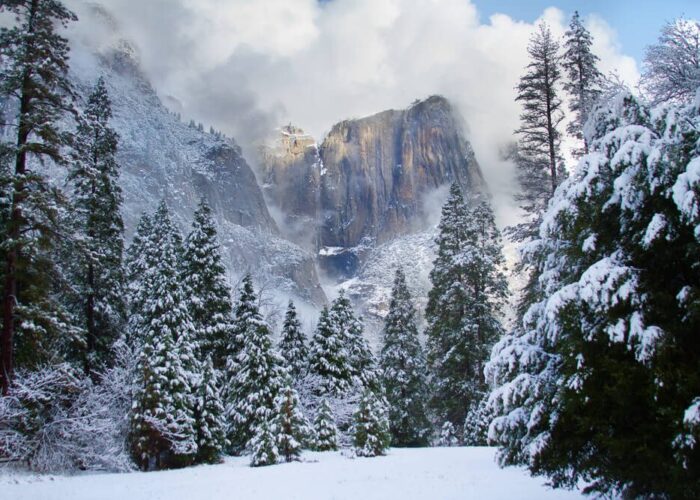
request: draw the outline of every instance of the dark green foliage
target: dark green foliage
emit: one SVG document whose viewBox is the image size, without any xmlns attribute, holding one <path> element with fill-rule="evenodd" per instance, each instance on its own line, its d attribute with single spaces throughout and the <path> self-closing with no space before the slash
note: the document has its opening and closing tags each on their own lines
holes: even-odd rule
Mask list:
<svg viewBox="0 0 700 500">
<path fill-rule="evenodd" d="M 120 212 L 122 197 L 121 189 L 118 184 L 119 167 L 116 161 L 118 136 L 108 125 L 111 115 L 111 104 L 104 80 L 100 78 L 88 99 L 87 106 L 79 121 L 73 144 L 73 160 L 69 180 L 74 184 L 73 217 L 80 235 L 78 249 L 71 249 L 75 277 L 74 281 L 79 307 L 79 312 L 85 321 L 86 340 L 83 360 L 86 374 L 108 364 L 112 344 L 120 334 L 126 320 L 125 278 L 122 263 L 124 244 L 123 238 L 124 226 Z"/>
<path fill-rule="evenodd" d="M 47 159 L 63 165 L 66 159 L 63 149 L 69 142 L 68 136 L 59 130 L 57 123 L 67 111 L 72 110 L 72 89 L 68 77 L 68 41 L 57 33 L 57 28 L 75 20 L 76 16 L 56 0 L 13 0 L 0 3 L 0 12 L 11 14 L 16 19 L 12 26 L 0 28 L 0 56 L 4 63 L 0 71 L 0 98 L 13 108 L 12 116 L 4 116 L 13 126 L 14 136 L 0 148 L 4 158 L 10 160 L 11 166 L 3 168 L 4 226 L 2 230 L 3 279 L 2 296 L 2 331 L 0 335 L 0 383 L 3 394 L 7 393 L 12 377 L 15 351 L 20 365 L 31 366 L 54 359 L 65 345 L 71 343 L 80 332 L 72 327 L 73 321 L 51 292 L 65 284 L 51 254 L 55 248 L 57 236 L 62 234 L 61 219 L 64 203 L 60 191 L 49 185 L 44 169 Z"/>
<path fill-rule="evenodd" d="M 308 371 L 308 363 L 309 353 L 304 334 L 297 316 L 296 308 L 290 300 L 283 325 L 281 337 L 278 348 L 280 355 L 285 359 L 285 366 L 293 380 L 299 380 Z"/>
<path fill-rule="evenodd" d="M 386 407 L 386 403 L 371 390 L 366 390 L 353 417 L 352 436 L 353 434 L 353 444 L 356 455 L 360 456 L 369 457 L 384 455 L 391 442 L 391 437 Z"/>
<path fill-rule="evenodd" d="M 454 184 L 442 212 L 437 241 L 438 253 L 430 277 L 433 285 L 426 310 L 428 346 L 428 363 L 431 373 L 432 405 L 441 421 L 450 421 L 456 429 L 463 425 L 469 409 L 482 399 L 487 388 L 483 368 L 492 347 L 503 333 L 499 318 L 500 310 L 507 293 L 507 283 L 501 269 L 503 262 L 499 235 L 488 199 L 476 196 L 466 205 L 458 186 Z"/>
<path fill-rule="evenodd" d="M 276 464 L 279 458 L 279 453 L 277 448 L 275 435 L 271 429 L 272 425 L 265 419 L 260 422 L 255 428 L 251 439 L 248 445 L 251 452 L 251 467 L 266 466 Z"/>
<path fill-rule="evenodd" d="M 200 463 L 215 463 L 219 462 L 227 443 L 225 434 L 226 430 L 225 411 L 222 400 L 218 373 L 214 368 L 210 357 L 203 364 L 198 386 L 196 402 L 194 410 L 195 428 L 197 435 L 197 454 L 196 461 Z"/>
<path fill-rule="evenodd" d="M 280 391 L 275 402 L 275 411 L 274 430 L 276 434 L 278 452 L 280 456 L 284 458 L 286 462 L 299 461 L 302 449 L 309 440 L 310 434 L 309 425 L 301 411 L 297 392 L 289 384 Z"/>
<path fill-rule="evenodd" d="M 227 416 L 229 424 L 229 441 L 234 452 L 240 452 L 250 446 L 249 441 L 253 438 L 256 428 L 263 424 L 269 424 L 274 415 L 274 402 L 284 382 L 286 374 L 280 356 L 273 350 L 269 326 L 260 315 L 250 275 L 245 275 L 242 286 L 241 293 L 236 311 L 235 321 L 241 347 L 235 358 L 229 357 L 227 364 Z"/>
<path fill-rule="evenodd" d="M 384 343 L 380 357 L 379 364 L 382 381 L 389 407 L 389 417 L 393 446 L 427 446 L 432 426 L 427 418 L 426 404 L 428 397 L 426 379 L 427 374 L 424 354 L 418 338 L 418 332 L 415 321 L 415 311 L 402 269 L 397 269 L 388 313 L 385 319 L 383 334 Z"/>
<path fill-rule="evenodd" d="M 195 214 L 191 232 L 186 239 L 184 245 L 182 279 L 189 295 L 191 315 L 195 330 L 195 336 L 200 350 L 199 355 L 205 358 L 211 354 L 215 369 L 224 369 L 228 342 L 234 334 L 230 290 L 226 280 L 226 271 L 221 261 L 221 255 L 215 226 L 210 208 L 203 198 Z"/>
<path fill-rule="evenodd" d="M 338 431 L 330 405 L 326 399 L 322 399 L 314 423 L 314 449 L 317 451 L 334 451 L 338 449 Z"/>
</svg>

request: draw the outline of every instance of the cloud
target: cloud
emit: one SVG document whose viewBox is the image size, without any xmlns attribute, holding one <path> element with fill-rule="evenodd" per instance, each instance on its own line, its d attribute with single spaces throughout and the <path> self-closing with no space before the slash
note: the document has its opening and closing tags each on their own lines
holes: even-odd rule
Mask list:
<svg viewBox="0 0 700 500">
<path fill-rule="evenodd" d="M 466 0 L 338 0 L 327 2 L 311 0 L 101 0 L 114 15 L 120 31 L 138 45 L 143 66 L 161 96 L 174 96 L 182 105 L 184 118 L 192 118 L 230 133 L 243 143 L 258 137 L 273 126 L 290 121 L 302 127 L 319 139 L 339 120 L 367 115 L 389 108 L 405 107 L 415 99 L 442 93 L 454 102 L 467 122 L 470 139 L 498 205 L 497 210 L 501 223 L 512 223 L 517 216 L 511 195 L 514 188 L 512 166 L 499 158 L 499 153 L 518 125 L 519 105 L 514 102 L 516 84 L 528 61 L 526 47 L 534 26 L 499 13 L 481 21 L 477 8 Z M 602 70 L 617 69 L 623 79 L 634 85 L 639 76 L 635 61 L 622 53 L 613 29 L 601 18 L 593 16 L 586 19 L 595 39 L 594 51 L 600 56 Z M 556 35 L 563 35 L 568 21 L 561 9 L 550 8 L 541 13 Z M 82 0 L 70 0 L 71 6 L 79 5 Z"/>
</svg>

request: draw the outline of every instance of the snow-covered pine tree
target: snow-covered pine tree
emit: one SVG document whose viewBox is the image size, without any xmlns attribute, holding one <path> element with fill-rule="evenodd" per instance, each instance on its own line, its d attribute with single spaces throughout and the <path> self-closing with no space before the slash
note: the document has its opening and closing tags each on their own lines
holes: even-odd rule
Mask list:
<svg viewBox="0 0 700 500">
<path fill-rule="evenodd" d="M 530 62 L 516 89 L 518 93 L 516 100 L 522 103 L 523 111 L 520 116 L 521 125 L 515 132 L 519 137 L 515 160 L 518 179 L 521 189 L 516 197 L 528 217 L 527 221 L 513 228 L 513 236 L 521 240 L 528 239 L 536 233 L 539 218 L 545 209 L 556 188 L 564 177 L 564 168 L 560 152 L 560 132 L 558 128 L 564 117 L 561 107 L 562 103 L 558 95 L 558 87 L 561 77 L 559 45 L 554 39 L 548 26 L 542 21 L 530 40 L 528 47 Z"/>
<path fill-rule="evenodd" d="M 334 451 L 338 449 L 338 429 L 335 423 L 335 419 L 330 405 L 325 398 L 321 400 L 314 423 L 314 439 L 313 448 L 317 451 Z"/>
<path fill-rule="evenodd" d="M 384 342 L 379 361 L 379 365 L 383 387 L 388 402 L 392 444 L 396 446 L 424 446 L 428 444 L 431 428 L 427 415 L 426 405 L 428 397 L 426 381 L 426 367 L 424 353 L 419 341 L 414 308 L 403 271 L 399 267 L 396 271 L 389 310 L 384 323 L 383 338 Z"/>
<path fill-rule="evenodd" d="M 459 446 L 459 440 L 454 425 L 450 421 L 446 421 L 441 428 L 439 437 L 437 442 L 437 446 L 444 447 L 452 447 Z"/>
<path fill-rule="evenodd" d="M 192 335 L 193 329 L 179 275 L 180 239 L 172 222 L 165 201 L 161 203 L 154 216 L 149 248 L 152 253 L 148 260 L 153 262 L 153 267 L 147 271 L 144 280 L 144 301 L 142 315 L 141 349 L 137 371 L 137 390 L 135 395 L 131 418 L 131 438 L 135 459 L 144 470 L 187 465 L 194 460 L 197 449 L 194 413 L 196 375 L 199 371 L 195 361 Z"/>
<path fill-rule="evenodd" d="M 304 334 L 299 321 L 294 303 L 290 300 L 283 325 L 280 341 L 278 347 L 278 351 L 285 361 L 285 366 L 293 380 L 297 381 L 306 374 L 308 367 L 308 362 L 309 354 Z"/>
<path fill-rule="evenodd" d="M 329 311 L 329 320 L 334 327 L 345 340 L 344 345 L 347 346 L 352 380 L 357 387 L 370 387 L 374 390 L 378 390 L 378 379 L 374 364 L 374 358 L 367 342 L 363 335 L 363 324 L 355 315 L 350 301 L 342 289 L 338 296 L 333 302 Z"/>
<path fill-rule="evenodd" d="M 630 94 L 621 94 L 595 111 L 586 127 L 591 153 L 582 158 L 572 176 L 559 187 L 540 228 L 540 238 L 529 247 L 539 272 L 540 295 L 521 318 L 521 324 L 495 346 L 486 374 L 495 387 L 488 402 L 494 416 L 489 431 L 490 442 L 500 445 L 500 463 L 527 465 L 533 473 L 548 476 L 555 486 L 576 486 L 585 480 L 587 490 L 609 496 L 687 498 L 700 497 L 700 416 L 699 412 L 700 366 L 700 273 L 700 111 L 696 104 L 685 107 L 663 106 L 651 111 Z"/>
<path fill-rule="evenodd" d="M 190 310 L 201 357 L 212 356 L 215 369 L 222 370 L 225 366 L 228 342 L 233 334 L 231 293 L 226 280 L 226 271 L 221 261 L 220 247 L 217 238 L 217 233 L 210 207 L 203 198 L 195 212 L 191 231 L 184 243 L 182 279 L 190 298 Z"/>
<path fill-rule="evenodd" d="M 147 213 L 143 213 L 138 223 L 131 243 L 127 249 L 125 257 L 126 285 L 128 316 L 126 334 L 127 343 L 134 348 L 138 344 L 140 337 L 140 332 L 143 328 L 143 309 L 146 298 L 145 278 L 148 272 L 154 265 L 152 258 L 154 253 L 151 249 L 153 226 L 153 217 Z"/>
<path fill-rule="evenodd" d="M 325 305 L 321 312 L 317 326 L 310 345 L 310 372 L 320 378 L 320 389 L 324 394 L 335 395 L 345 394 L 352 386 L 352 368 L 350 363 L 348 347 L 342 331 L 330 318 L 329 308 Z"/>
<path fill-rule="evenodd" d="M 274 416 L 274 401 L 284 381 L 286 374 L 281 357 L 273 350 L 269 326 L 258 310 L 257 301 L 252 282 L 252 278 L 249 274 L 244 277 L 235 318 L 236 327 L 240 335 L 241 348 L 235 358 L 230 357 L 227 361 L 227 412 L 229 427 L 228 437 L 234 452 L 240 452 L 245 449 L 255 430 L 263 421 L 268 421 Z"/>
<path fill-rule="evenodd" d="M 370 389 L 366 389 L 361 399 L 358 407 L 353 417 L 352 431 L 354 452 L 357 456 L 370 457 L 384 455 L 391 442 L 391 434 L 389 428 L 389 421 L 385 402 Z"/>
<path fill-rule="evenodd" d="M 276 436 L 276 442 L 279 455 L 284 458 L 286 462 L 297 461 L 301 454 L 302 449 L 309 441 L 311 432 L 310 427 L 300 408 L 299 399 L 297 392 L 291 385 L 288 384 L 281 389 L 275 401 L 275 416 L 274 425 Z"/>
<path fill-rule="evenodd" d="M 16 106 L 12 116 L 5 116 L 13 126 L 14 138 L 3 145 L 4 155 L 14 165 L 6 170 L 7 208 L 2 246 L 3 263 L 2 314 L 2 330 L 0 334 L 0 388 L 3 395 L 7 394 L 13 375 L 15 357 L 20 358 L 26 351 L 28 362 L 41 363 L 46 354 L 57 355 L 52 340 L 62 340 L 73 335 L 60 306 L 52 295 L 50 277 L 56 264 L 53 257 L 45 250 L 52 247 L 61 231 L 57 217 L 60 212 L 61 192 L 49 185 L 43 168 L 48 159 L 61 166 L 67 161 L 62 148 L 68 144 L 68 136 L 59 130 L 58 122 L 67 111 L 72 110 L 72 87 L 68 78 L 68 41 L 58 33 L 59 28 L 78 18 L 58 0 L 16 0 L 0 4 L 0 13 L 9 13 L 14 22 L 0 31 L 0 55 L 3 61 L 0 71 L 0 98 L 10 100 Z M 22 341 L 17 343 L 16 332 Z"/>
<path fill-rule="evenodd" d="M 108 363 L 112 345 L 120 333 L 126 319 L 125 278 L 123 264 L 124 238 L 124 226 L 120 211 L 122 200 L 121 189 L 118 184 L 119 168 L 116 159 L 118 136 L 109 126 L 111 115 L 111 104 L 104 79 L 100 78 L 89 97 L 86 108 L 79 120 L 73 143 L 73 161 L 69 178 L 74 186 L 73 205 L 78 228 L 81 234 L 75 284 L 79 290 L 80 308 L 85 320 L 86 340 L 83 366 L 88 374 Z"/>
<path fill-rule="evenodd" d="M 700 85 L 700 21 L 681 18 L 664 24 L 657 43 L 648 47 L 645 56 L 642 75 L 640 83 L 645 93 L 654 105 L 668 102 L 688 104 L 692 102 Z"/>
<path fill-rule="evenodd" d="M 451 422 L 456 429 L 462 426 L 470 409 L 483 398 L 487 388 L 482 370 L 493 345 L 503 333 L 499 317 L 507 292 L 507 283 L 502 270 L 503 260 L 499 235 L 489 200 L 484 196 L 474 195 L 466 206 L 458 185 L 453 184 L 449 197 L 443 208 L 437 241 L 438 253 L 430 278 L 433 286 L 429 294 L 426 311 L 427 329 L 428 365 L 431 373 L 432 395 L 431 404 L 440 420 Z"/>
<path fill-rule="evenodd" d="M 593 42 L 591 34 L 584 26 L 577 11 L 575 11 L 565 34 L 564 51 L 562 66 L 567 75 L 567 79 L 563 86 L 571 97 L 569 108 L 574 115 L 574 119 L 569 124 L 567 128 L 568 133 L 583 143 L 583 148 L 578 152 L 579 156 L 589 151 L 583 135 L 583 129 L 588 117 L 601 93 L 601 83 L 603 76 L 597 68 L 598 57 L 591 52 L 591 47 Z"/>
<path fill-rule="evenodd" d="M 267 419 L 262 419 L 255 427 L 252 437 L 248 443 L 248 447 L 251 452 L 251 460 L 250 465 L 253 467 L 266 466 L 276 464 L 279 458 L 279 452 L 277 448 L 276 439 L 273 426 Z"/>
<path fill-rule="evenodd" d="M 212 360 L 209 356 L 203 364 L 200 380 L 198 382 L 196 402 L 194 411 L 195 427 L 197 438 L 197 462 L 204 463 L 217 463 L 226 447 L 226 432 L 225 409 L 222 401 L 220 384 L 218 371 L 214 369 Z"/>
</svg>

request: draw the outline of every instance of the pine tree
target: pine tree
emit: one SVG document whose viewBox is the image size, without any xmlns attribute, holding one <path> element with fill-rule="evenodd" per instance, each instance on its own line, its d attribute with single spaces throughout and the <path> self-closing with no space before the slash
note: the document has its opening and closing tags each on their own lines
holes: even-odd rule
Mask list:
<svg viewBox="0 0 700 500">
<path fill-rule="evenodd" d="M 271 428 L 272 426 L 267 419 L 262 419 L 256 426 L 252 436 L 247 446 L 251 451 L 251 460 L 250 464 L 254 467 L 271 465 L 276 464 L 279 458 L 279 452 L 277 448 L 275 436 Z"/>
<path fill-rule="evenodd" d="M 184 246 L 182 279 L 190 297 L 190 310 L 198 342 L 201 349 L 200 356 L 206 357 L 211 355 L 216 369 L 224 369 L 228 342 L 233 333 L 231 295 L 226 279 L 226 271 L 221 261 L 220 247 L 217 240 L 217 234 L 210 208 L 203 198 L 195 213 L 191 232 L 185 240 Z"/>
<path fill-rule="evenodd" d="M 35 340 L 33 356 L 39 359 L 44 348 L 51 349 L 50 345 L 41 346 L 51 329 L 58 329 L 57 337 L 66 335 L 60 311 L 50 294 L 50 288 L 45 281 L 55 263 L 45 250 L 55 244 L 55 235 L 61 233 L 57 218 L 61 201 L 60 192 L 50 186 L 42 169 L 48 159 L 60 165 L 66 164 L 62 148 L 68 144 L 68 137 L 60 131 L 57 123 L 66 112 L 72 109 L 72 88 L 67 76 L 69 47 L 66 39 L 57 33 L 58 28 L 76 20 L 76 16 L 56 0 L 14 0 L 0 4 L 0 12 L 14 14 L 15 22 L 12 27 L 0 29 L 0 55 L 4 62 L 0 71 L 0 97 L 17 101 L 16 115 L 10 118 L 16 129 L 14 144 L 2 146 L 14 166 L 8 173 L 8 209 L 2 243 L 4 259 L 2 300 L 3 308 L 0 338 L 0 386 L 3 396 L 7 394 L 13 375 L 14 366 L 15 334 Z"/>
<path fill-rule="evenodd" d="M 454 447 L 459 445 L 459 440 L 454 425 L 450 421 L 446 421 L 441 428 L 440 435 L 438 440 L 437 445 L 443 447 Z"/>
<path fill-rule="evenodd" d="M 518 94 L 515 100 L 522 103 L 523 111 L 520 116 L 521 126 L 514 132 L 520 136 L 515 160 L 521 191 L 517 196 L 522 208 L 529 217 L 528 221 L 514 228 L 514 236 L 520 239 L 527 239 L 535 233 L 538 221 L 548 202 L 565 174 L 560 152 L 560 133 L 558 128 L 564 117 L 561 107 L 562 103 L 557 94 L 559 82 L 561 78 L 560 66 L 559 45 L 554 39 L 549 28 L 545 23 L 541 23 L 531 38 L 528 47 L 528 53 L 531 60 L 517 87 Z"/>
<path fill-rule="evenodd" d="M 222 400 L 218 373 L 214 368 L 210 356 L 204 363 L 197 390 L 197 397 L 194 414 L 197 439 L 197 461 L 201 463 L 218 463 L 227 443 L 225 435 L 226 431 L 225 411 Z"/>
<path fill-rule="evenodd" d="M 229 425 L 229 438 L 233 451 L 241 452 L 253 435 L 255 428 L 264 421 L 269 421 L 274 413 L 274 401 L 280 390 L 286 376 L 280 356 L 272 348 L 269 327 L 260 314 L 250 275 L 246 275 L 243 281 L 235 319 L 237 329 L 240 333 L 242 346 L 235 359 L 229 358 L 227 362 L 227 370 L 229 374 L 227 410 Z"/>
<path fill-rule="evenodd" d="M 329 320 L 344 341 L 344 345 L 347 346 L 351 377 L 355 385 L 362 387 L 368 387 L 377 388 L 377 378 L 374 366 L 374 359 L 368 344 L 363 335 L 363 327 L 361 321 L 355 316 L 351 303 L 342 289 L 339 295 L 333 302 L 329 312 Z"/>
<path fill-rule="evenodd" d="M 286 385 L 280 392 L 277 397 L 275 403 L 275 417 L 274 426 L 276 434 L 278 453 L 284 458 L 286 462 L 298 461 L 304 444 L 308 442 L 310 433 L 308 422 L 300 410 L 299 399 L 297 392 L 290 385 Z"/>
<path fill-rule="evenodd" d="M 568 77 L 563 87 L 571 95 L 570 110 L 575 116 L 574 120 L 568 125 L 567 130 L 569 134 L 583 142 L 583 149 L 578 153 L 588 153 L 588 148 L 583 135 L 583 128 L 592 109 L 601 94 L 600 85 L 603 77 L 597 68 L 598 57 L 591 52 L 592 40 L 590 32 L 583 26 L 578 11 L 574 11 L 569 27 L 565 34 L 565 51 L 563 57 L 562 66 Z"/>
<path fill-rule="evenodd" d="M 441 420 L 448 420 L 457 428 L 464 423 L 469 408 L 482 399 L 487 388 L 483 371 L 492 346 L 503 335 L 499 318 L 500 310 L 507 293 L 507 282 L 501 270 L 503 262 L 499 235 L 489 201 L 482 196 L 474 196 L 466 206 L 460 190 L 455 183 L 443 208 L 437 239 L 438 253 L 430 277 L 432 285 L 426 310 L 428 346 L 428 363 L 431 373 L 432 405 Z"/>
<path fill-rule="evenodd" d="M 109 360 L 111 346 L 118 336 L 125 321 L 125 299 L 123 258 L 124 244 L 123 236 L 124 226 L 120 211 L 122 200 L 121 189 L 118 184 L 119 168 L 116 159 L 118 136 L 108 125 L 111 115 L 111 105 L 104 79 L 100 78 L 88 99 L 87 106 L 79 122 L 73 145 L 73 165 L 69 178 L 74 184 L 74 205 L 83 247 L 77 273 L 77 279 L 82 307 L 85 318 L 86 342 L 84 365 L 86 373 L 106 364 Z"/>
<path fill-rule="evenodd" d="M 358 408 L 353 417 L 353 424 L 352 428 L 353 442 L 354 449 L 357 456 L 371 457 L 375 456 L 384 455 L 391 441 L 391 435 L 389 429 L 389 422 L 385 404 L 372 390 L 366 390 L 361 399 Z"/>
<path fill-rule="evenodd" d="M 152 217 L 148 213 L 143 213 L 139 221 L 130 246 L 127 249 L 125 259 L 127 298 L 129 316 L 127 328 L 127 337 L 131 345 L 138 342 L 140 332 L 143 328 L 143 320 L 142 315 L 146 298 L 145 275 L 155 264 L 153 260 L 154 251 L 151 247 L 152 239 L 152 234 L 154 230 Z"/>
<path fill-rule="evenodd" d="M 695 445 L 700 439 L 700 409 L 697 398 L 700 393 L 700 340 L 697 334 L 700 328 L 700 247 L 700 187 L 698 174 L 700 116 L 697 106 L 662 106 L 652 111 L 629 94 L 619 95 L 593 113 L 587 126 L 591 154 L 583 157 L 571 177 L 560 186 L 540 228 L 540 237 L 530 249 L 539 274 L 540 294 L 520 319 L 520 325 L 496 345 L 486 373 L 495 388 L 488 401 L 493 416 L 488 437 L 499 446 L 500 463 L 527 465 L 533 473 L 547 476 L 555 486 L 574 487 L 585 480 L 588 492 L 632 498 L 697 498 L 700 492 L 700 449 Z"/>
<path fill-rule="evenodd" d="M 308 365 L 308 361 L 309 353 L 306 345 L 305 336 L 301 328 L 293 302 L 290 300 L 283 325 L 281 337 L 279 344 L 278 349 L 285 362 L 285 366 L 294 380 L 298 380 L 307 373 Z"/>
<path fill-rule="evenodd" d="M 170 219 L 166 204 L 162 201 L 153 219 L 154 230 L 151 234 L 150 250 L 153 267 L 147 271 L 144 281 L 145 288 L 143 309 L 141 313 L 144 331 L 139 334 L 142 340 L 137 372 L 137 386 L 131 418 L 132 440 L 135 458 L 143 469 L 188 465 L 193 461 L 197 450 L 194 411 L 195 407 L 194 388 L 198 371 L 192 343 L 192 325 L 178 271 L 178 260 L 180 239 Z"/>
<path fill-rule="evenodd" d="M 335 323 L 331 321 L 329 310 L 325 305 L 321 312 L 317 326 L 313 336 L 310 348 L 310 371 L 321 379 L 321 391 L 326 394 L 337 395 L 345 394 L 352 386 L 352 369 L 346 344 L 346 340 L 341 331 Z"/>
<path fill-rule="evenodd" d="M 392 438 L 392 443 L 396 446 L 425 446 L 428 442 L 430 431 L 430 423 L 427 416 L 426 407 L 427 395 L 425 357 L 418 338 L 418 332 L 415 321 L 415 310 L 406 284 L 404 272 L 399 268 L 396 272 L 389 311 L 385 319 L 383 334 L 384 343 L 381 353 L 379 364 L 384 389 L 389 406 L 389 415 Z"/>
<path fill-rule="evenodd" d="M 314 449 L 317 451 L 334 451 L 338 449 L 338 431 L 332 411 L 331 406 L 324 397 L 321 401 L 314 423 Z"/>
</svg>

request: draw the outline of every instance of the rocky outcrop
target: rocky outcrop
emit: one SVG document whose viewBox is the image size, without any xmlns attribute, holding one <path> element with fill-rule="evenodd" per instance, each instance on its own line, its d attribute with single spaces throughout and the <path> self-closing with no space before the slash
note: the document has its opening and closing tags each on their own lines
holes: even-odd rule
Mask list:
<svg viewBox="0 0 700 500">
<path fill-rule="evenodd" d="M 121 167 L 120 183 L 124 194 L 123 210 L 127 234 L 131 234 L 143 211 L 152 212 L 161 199 L 165 199 L 183 233 L 188 231 L 196 205 L 203 196 L 208 200 L 216 217 L 224 261 L 233 284 L 246 272 L 251 272 L 258 283 L 282 295 L 280 301 L 292 296 L 318 307 L 327 301 L 317 276 L 314 255 L 283 238 L 270 214 L 255 176 L 235 142 L 214 133 L 206 133 L 200 128 L 181 122 L 179 117 L 165 108 L 156 93 L 141 72 L 127 45 L 121 45 L 92 58 L 92 53 L 79 55 L 73 69 L 83 94 L 87 94 L 99 74 L 105 77 L 113 107 L 112 125 L 120 136 L 118 160 Z"/>
<path fill-rule="evenodd" d="M 406 110 L 389 110 L 363 119 L 343 121 L 335 125 L 318 148 L 308 138 L 299 143 L 299 129 L 283 128 L 283 138 L 276 147 L 263 149 L 262 169 L 268 200 L 279 208 L 290 225 L 297 219 L 305 221 L 306 232 L 313 224 L 313 238 L 305 237 L 315 244 L 323 267 L 332 274 L 347 277 L 357 273 L 364 251 L 402 235 L 422 229 L 424 225 L 426 195 L 456 180 L 466 191 L 482 189 L 483 179 L 472 149 L 464 137 L 462 125 L 454 109 L 444 97 L 433 96 L 422 101 L 417 101 Z"/>
</svg>

